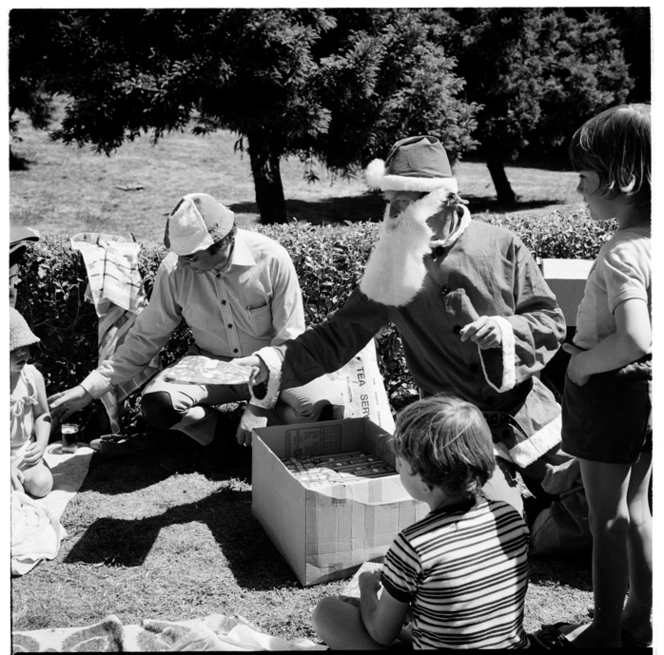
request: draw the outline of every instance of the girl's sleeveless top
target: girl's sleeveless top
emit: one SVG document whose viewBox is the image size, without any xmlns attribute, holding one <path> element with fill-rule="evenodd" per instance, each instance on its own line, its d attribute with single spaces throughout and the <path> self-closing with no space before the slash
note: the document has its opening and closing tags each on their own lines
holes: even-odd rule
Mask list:
<svg viewBox="0 0 664 655">
<path fill-rule="evenodd" d="M 11 441 L 11 456 L 14 457 L 21 454 L 23 449 L 29 442 L 34 430 L 34 413 L 33 408 L 37 403 L 37 387 L 35 381 L 36 368 L 32 365 L 26 364 L 22 371 L 18 384 L 10 396 L 10 419 Z"/>
</svg>

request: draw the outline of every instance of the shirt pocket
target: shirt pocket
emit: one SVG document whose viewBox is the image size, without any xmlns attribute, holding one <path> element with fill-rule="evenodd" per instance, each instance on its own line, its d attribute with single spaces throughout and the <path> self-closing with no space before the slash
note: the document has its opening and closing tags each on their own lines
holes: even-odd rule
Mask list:
<svg viewBox="0 0 664 655">
<path fill-rule="evenodd" d="M 269 336 L 273 330 L 272 321 L 271 304 L 269 303 L 264 306 L 252 309 L 247 307 L 247 314 L 249 323 L 256 337 Z"/>
</svg>

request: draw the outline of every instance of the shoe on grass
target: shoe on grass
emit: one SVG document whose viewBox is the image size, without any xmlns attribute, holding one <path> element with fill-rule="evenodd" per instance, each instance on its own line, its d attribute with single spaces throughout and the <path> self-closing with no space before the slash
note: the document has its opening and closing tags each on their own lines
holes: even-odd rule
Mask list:
<svg viewBox="0 0 664 655">
<path fill-rule="evenodd" d="M 94 450 L 100 453 L 103 458 L 111 458 L 144 455 L 156 453 L 159 446 L 155 438 L 144 435 L 135 435 L 107 434 L 91 441 L 89 445 Z"/>
</svg>

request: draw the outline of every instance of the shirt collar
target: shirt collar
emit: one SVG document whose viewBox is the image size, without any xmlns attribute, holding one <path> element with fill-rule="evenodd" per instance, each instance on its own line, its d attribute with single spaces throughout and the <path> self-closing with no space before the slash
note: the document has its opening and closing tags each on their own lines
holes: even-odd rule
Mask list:
<svg viewBox="0 0 664 655">
<path fill-rule="evenodd" d="M 459 512 L 468 512 L 479 503 L 479 499 L 475 496 L 470 498 L 461 498 L 457 502 L 441 507 L 435 509 L 430 512 L 430 514 L 441 514 Z"/>
<path fill-rule="evenodd" d="M 432 248 L 437 247 L 448 247 L 455 243 L 471 223 L 472 218 L 468 209 L 468 208 L 462 205 L 462 215 L 460 219 L 459 224 L 454 232 L 449 235 L 446 239 L 431 240 L 430 245 Z"/>
<path fill-rule="evenodd" d="M 244 266 L 248 267 L 256 265 L 256 262 L 243 237 L 243 230 L 238 229 L 235 236 L 233 250 L 231 254 L 230 262 L 220 271 L 215 271 L 215 273 L 225 273 L 235 266 Z"/>
</svg>

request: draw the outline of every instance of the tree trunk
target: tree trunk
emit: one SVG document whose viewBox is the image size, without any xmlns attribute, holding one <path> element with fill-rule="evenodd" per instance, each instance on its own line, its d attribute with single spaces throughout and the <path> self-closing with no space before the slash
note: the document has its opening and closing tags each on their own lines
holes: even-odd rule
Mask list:
<svg viewBox="0 0 664 655">
<path fill-rule="evenodd" d="M 512 207 L 517 204 L 517 199 L 515 194 L 512 189 L 508 179 L 506 175 L 502 157 L 499 151 L 492 150 L 488 152 L 487 164 L 497 195 L 498 202 L 504 207 Z"/>
<path fill-rule="evenodd" d="M 283 187 L 280 172 L 280 157 L 271 150 L 269 141 L 259 135 L 248 135 L 248 149 L 252 173 L 254 179 L 256 200 L 260 215 L 261 224 L 282 223 L 287 223 L 287 217 Z"/>
</svg>

